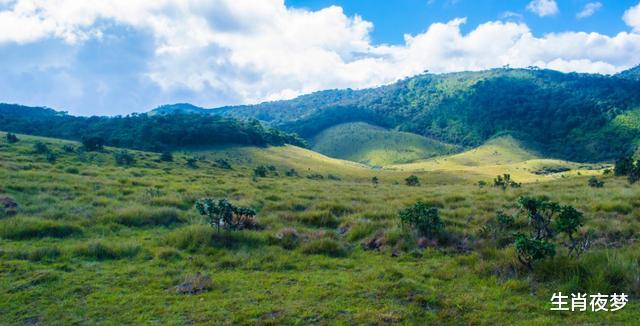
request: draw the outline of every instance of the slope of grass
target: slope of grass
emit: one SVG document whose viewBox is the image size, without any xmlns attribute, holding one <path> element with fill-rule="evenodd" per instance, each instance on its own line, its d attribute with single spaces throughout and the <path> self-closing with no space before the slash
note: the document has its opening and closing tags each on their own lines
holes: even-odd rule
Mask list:
<svg viewBox="0 0 640 326">
<path fill-rule="evenodd" d="M 388 169 L 408 172 L 427 171 L 472 176 L 479 178 L 491 178 L 499 174 L 508 173 L 515 177 L 519 182 L 532 182 L 558 178 L 565 176 L 580 174 L 587 175 L 600 174 L 604 168 L 611 167 L 606 164 L 585 164 L 553 159 L 546 159 L 536 152 L 526 148 L 521 142 L 510 136 L 503 136 L 489 141 L 483 145 L 457 154 L 438 157 L 427 160 L 406 164 L 390 165 Z M 547 173 L 558 168 L 568 170 L 561 173 Z"/>
<path fill-rule="evenodd" d="M 638 185 L 630 186 L 624 178 L 604 177 L 604 189 L 588 188 L 586 176 L 573 175 L 560 179 L 548 178 L 506 191 L 473 185 L 468 178 L 445 171 L 414 172 L 423 184 L 419 187 L 403 186 L 407 171 L 376 171 L 293 147 L 271 148 L 221 148 L 174 153 L 174 162 L 161 162 L 157 153 L 130 151 L 137 161 L 131 166 L 116 166 L 112 147 L 97 153 L 79 151 L 77 143 L 19 135 L 20 141 L 12 145 L 0 140 L 0 195 L 13 197 L 19 205 L 16 217 L 0 217 L 3 227 L 22 221 L 37 237 L 0 237 L 0 324 L 300 324 L 634 324 L 640 316 L 639 249 L 637 239 L 640 209 Z M 511 246 L 498 248 L 485 244 L 480 229 L 500 211 L 514 212 L 514 202 L 520 195 L 545 195 L 585 212 L 585 228 L 594 229 L 594 247 L 578 259 L 569 259 L 563 254 L 542 263 L 531 273 L 518 264 Z M 439 208 L 451 245 L 419 249 L 416 238 L 399 226 L 397 211 L 419 199 Z M 193 208 L 194 200 L 203 197 L 226 198 L 238 205 L 256 208 L 260 230 L 217 233 Z M 622 311 L 607 313 L 561 313 L 549 311 L 551 294 L 558 291 L 598 293 L 626 292 L 632 299 Z M 203 293 L 183 294 L 178 286 L 200 275 L 211 278 Z M 253 169 L 260 164 L 274 164 L 280 175 L 253 179 Z M 34 152 L 35 141 L 44 142 L 59 158 L 53 164 Z M 340 173 L 342 180 L 312 180 L 305 177 L 308 173 Z M 62 238 L 40 230 L 58 229 L 62 226 L 72 227 L 74 232 Z M 363 250 L 363 244 L 373 238 L 382 239 L 380 250 Z M 232 170 L 215 167 L 215 159 L 228 159 Z M 295 167 L 301 176 L 285 177 L 284 171 Z M 372 175 L 380 176 L 380 184 L 374 187 L 369 180 Z M 196 167 L 186 165 L 188 157 L 197 157 Z M 63 149 L 63 144 L 75 147 L 73 153 Z M 518 223 L 526 224 L 526 217 L 519 216 Z"/>
<path fill-rule="evenodd" d="M 311 145 L 313 150 L 329 156 L 362 163 L 373 166 L 382 166 L 392 164 L 405 163 L 451 153 L 457 150 L 457 146 L 447 144 L 411 133 L 393 131 L 361 122 L 336 125 L 323 131 L 311 139 Z"/>
</svg>

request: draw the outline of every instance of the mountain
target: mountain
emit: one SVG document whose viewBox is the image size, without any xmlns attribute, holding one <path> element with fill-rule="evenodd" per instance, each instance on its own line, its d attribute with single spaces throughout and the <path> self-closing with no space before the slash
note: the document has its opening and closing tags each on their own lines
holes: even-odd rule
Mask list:
<svg viewBox="0 0 640 326">
<path fill-rule="evenodd" d="M 635 67 L 621 72 L 616 75 L 617 77 L 630 79 L 639 80 L 640 80 L 640 65 L 639 65 Z"/>
<path fill-rule="evenodd" d="M 4 131 L 73 140 L 79 140 L 89 136 L 102 138 L 106 145 L 136 149 L 157 151 L 196 146 L 206 146 L 226 144 L 252 145 L 257 146 L 292 144 L 302 146 L 306 143 L 295 135 L 282 132 L 272 128 L 266 128 L 256 120 L 242 121 L 229 117 L 194 114 L 183 114 L 175 113 L 170 116 L 160 115 L 135 114 L 123 117 L 79 117 L 70 115 L 47 108 L 30 107 L 8 104 L 0 104 L 0 130 Z"/>
<path fill-rule="evenodd" d="M 640 139 L 640 133 L 635 128 L 621 128 L 615 123 L 616 119 L 640 107 L 640 80 L 629 78 L 637 69 L 618 75 L 610 76 L 595 74 L 566 73 L 532 68 L 528 69 L 495 69 L 484 71 L 441 74 L 425 74 L 405 79 L 390 85 L 360 90 L 329 90 L 302 96 L 292 100 L 214 109 L 206 112 L 243 119 L 254 118 L 286 131 L 296 133 L 308 139 L 333 126 L 349 122 L 363 122 L 383 127 L 412 133 L 464 147 L 476 147 L 499 134 L 509 134 L 526 142 L 540 144 L 537 150 L 548 156 L 587 162 L 613 159 L 633 152 Z"/>
</svg>

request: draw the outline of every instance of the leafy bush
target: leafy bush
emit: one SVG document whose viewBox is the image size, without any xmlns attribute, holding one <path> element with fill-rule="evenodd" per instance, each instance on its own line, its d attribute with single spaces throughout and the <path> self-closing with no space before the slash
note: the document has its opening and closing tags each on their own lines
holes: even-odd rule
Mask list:
<svg viewBox="0 0 640 326">
<path fill-rule="evenodd" d="M 530 238 L 523 234 L 517 234 L 515 242 L 516 251 L 518 260 L 529 269 L 533 269 L 533 263 L 535 262 L 555 255 L 555 245 L 545 240 L 541 240 L 533 238 Z"/>
<path fill-rule="evenodd" d="M 267 168 L 265 166 L 259 165 L 261 166 L 257 166 L 254 170 L 254 177 L 267 177 L 268 172 L 269 172 Z"/>
<path fill-rule="evenodd" d="M 341 244 L 337 241 L 332 239 L 326 238 L 314 240 L 303 245 L 302 250 L 303 254 L 323 255 L 333 257 L 345 257 L 348 253 L 346 248 Z"/>
<path fill-rule="evenodd" d="M 75 150 L 74 146 L 68 144 L 64 144 L 62 148 L 65 153 L 74 153 L 75 151 Z"/>
<path fill-rule="evenodd" d="M 215 226 L 219 232 L 221 226 L 227 229 L 235 230 L 250 229 L 254 229 L 258 226 L 255 220 L 256 211 L 250 208 L 238 207 L 235 206 L 225 199 L 216 200 L 209 198 L 205 198 L 197 201 L 195 206 L 198 212 L 207 218 L 211 226 Z"/>
<path fill-rule="evenodd" d="M 99 260 L 109 260 L 129 258 L 137 255 L 141 249 L 139 245 L 129 244 L 118 244 L 101 241 L 93 240 L 85 244 L 82 244 L 74 248 L 73 253 L 78 256 Z"/>
<path fill-rule="evenodd" d="M 117 165 L 122 165 L 129 166 L 135 163 L 135 159 L 133 155 L 126 150 L 121 150 L 115 153 L 114 154 L 114 159 Z"/>
<path fill-rule="evenodd" d="M 375 177 L 372 177 L 371 181 L 374 186 L 377 186 L 379 183 L 379 178 L 377 176 L 373 176 Z"/>
<path fill-rule="evenodd" d="M 439 216 L 438 209 L 419 201 L 415 204 L 404 209 L 399 212 L 399 217 L 403 228 L 408 225 L 418 230 L 422 234 L 426 236 L 434 236 L 439 234 L 444 229 L 444 225 Z"/>
<path fill-rule="evenodd" d="M 324 180 L 324 176 L 320 174 L 317 174 L 313 173 L 315 174 L 310 174 L 306 176 L 307 179 L 314 180 Z"/>
<path fill-rule="evenodd" d="M 408 186 L 418 186 L 420 185 L 420 181 L 418 177 L 414 175 L 411 175 L 405 179 L 405 184 Z"/>
<path fill-rule="evenodd" d="M 74 234 L 81 233 L 82 230 L 78 227 L 74 225 L 36 218 L 20 217 L 14 217 L 0 222 L 0 237 L 13 240 L 23 240 L 27 239 L 48 237 L 57 238 L 63 238 Z"/>
<path fill-rule="evenodd" d="M 501 190 L 505 190 L 509 187 L 513 188 L 517 188 L 521 187 L 521 184 L 516 182 L 511 179 L 511 175 L 509 174 L 505 174 L 501 176 L 499 174 L 494 180 L 494 187 L 497 187 L 503 189 Z"/>
<path fill-rule="evenodd" d="M 171 162 L 173 161 L 173 157 L 172 153 L 168 151 L 163 151 L 160 156 L 160 160 L 164 162 Z"/>
<path fill-rule="evenodd" d="M 299 175 L 297 171 L 295 169 L 291 168 L 291 169 L 285 171 L 285 175 L 288 177 L 299 177 Z"/>
<path fill-rule="evenodd" d="M 216 159 L 214 162 L 214 166 L 221 169 L 230 170 L 232 169 L 232 167 L 228 161 L 224 159 Z"/>
<path fill-rule="evenodd" d="M 49 153 L 49 149 L 47 145 L 45 143 L 37 141 L 34 145 L 34 152 L 40 154 L 44 154 Z"/>
<path fill-rule="evenodd" d="M 339 177 L 332 174 L 328 174 L 327 177 L 328 180 L 340 181 L 342 179 L 340 178 Z"/>
<path fill-rule="evenodd" d="M 5 136 L 7 142 L 11 144 L 13 143 L 17 143 L 19 140 L 18 138 L 15 134 L 11 133 L 7 133 Z"/>
<path fill-rule="evenodd" d="M 57 160 L 57 155 L 51 152 L 47 152 L 49 153 L 46 153 L 46 158 L 47 162 L 51 164 L 55 164 Z"/>
<path fill-rule="evenodd" d="M 588 185 L 591 187 L 596 188 L 600 188 L 604 187 L 604 181 L 599 180 L 597 177 L 593 176 L 588 180 Z"/>
<path fill-rule="evenodd" d="M 85 151 L 101 151 L 103 148 L 105 144 L 105 140 L 101 137 L 95 136 L 83 136 L 82 139 L 82 143 Z"/>
</svg>

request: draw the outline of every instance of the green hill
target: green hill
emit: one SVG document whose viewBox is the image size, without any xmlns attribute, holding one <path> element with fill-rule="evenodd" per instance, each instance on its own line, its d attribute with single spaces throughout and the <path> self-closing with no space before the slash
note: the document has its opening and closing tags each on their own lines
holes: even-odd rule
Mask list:
<svg viewBox="0 0 640 326">
<path fill-rule="evenodd" d="M 637 67 L 619 75 L 612 76 L 593 74 L 566 73 L 537 69 L 496 69 L 485 71 L 442 74 L 426 74 L 405 79 L 393 84 L 364 90 L 329 90 L 302 96 L 292 100 L 263 103 L 257 105 L 219 108 L 207 112 L 239 118 L 255 118 L 287 131 L 295 132 L 308 139 L 330 127 L 349 122 L 364 122 L 421 135 L 448 143 L 475 148 L 495 136 L 505 132 L 516 135 L 519 139 L 540 144 L 540 151 L 546 156 L 582 161 L 595 161 L 610 160 L 634 152 L 640 132 L 617 128 L 612 122 L 617 117 L 640 107 L 640 80 L 631 77 L 637 75 Z"/>
<path fill-rule="evenodd" d="M 324 130 L 311 139 L 310 145 L 313 150 L 332 157 L 358 162 L 374 166 L 382 166 L 390 164 L 405 163 L 413 161 L 451 153 L 457 150 L 457 146 L 447 144 L 421 136 L 412 133 L 393 131 L 361 122 L 336 125 Z"/>
</svg>

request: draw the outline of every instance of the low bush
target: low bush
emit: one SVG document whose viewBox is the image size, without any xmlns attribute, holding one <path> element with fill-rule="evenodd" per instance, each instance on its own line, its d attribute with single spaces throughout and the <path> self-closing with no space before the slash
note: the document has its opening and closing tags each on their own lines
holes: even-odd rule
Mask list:
<svg viewBox="0 0 640 326">
<path fill-rule="evenodd" d="M 129 152 L 125 150 L 121 150 L 115 153 L 114 154 L 114 158 L 115 162 L 117 165 L 128 166 L 133 165 L 135 162 L 135 157 Z"/>
<path fill-rule="evenodd" d="M 438 210 L 436 207 L 430 206 L 422 202 L 417 202 L 417 203 L 404 209 L 399 212 L 399 217 L 403 228 L 409 226 L 418 230 L 422 235 L 429 236 L 434 236 L 440 233 L 444 229 L 444 225 L 439 216 Z"/>
<path fill-rule="evenodd" d="M 322 255 L 333 257 L 345 257 L 348 252 L 344 245 L 335 240 L 327 238 L 324 238 L 311 241 L 303 245 L 302 250 L 303 254 Z"/>
<path fill-rule="evenodd" d="M 408 186 L 418 186 L 420 185 L 420 181 L 418 177 L 414 175 L 411 175 L 405 179 L 405 184 Z"/>
<path fill-rule="evenodd" d="M 77 256 L 99 260 L 109 260 L 129 258 L 136 256 L 140 251 L 141 249 L 139 245 L 129 244 L 118 244 L 102 241 L 93 240 L 85 244 L 82 244 L 74 248 L 73 253 Z"/>
<path fill-rule="evenodd" d="M 28 217 L 13 217 L 0 222 L 0 237 L 6 239 L 19 240 L 48 237 L 61 238 L 82 232 L 81 228 L 75 225 L 54 221 Z"/>
</svg>

